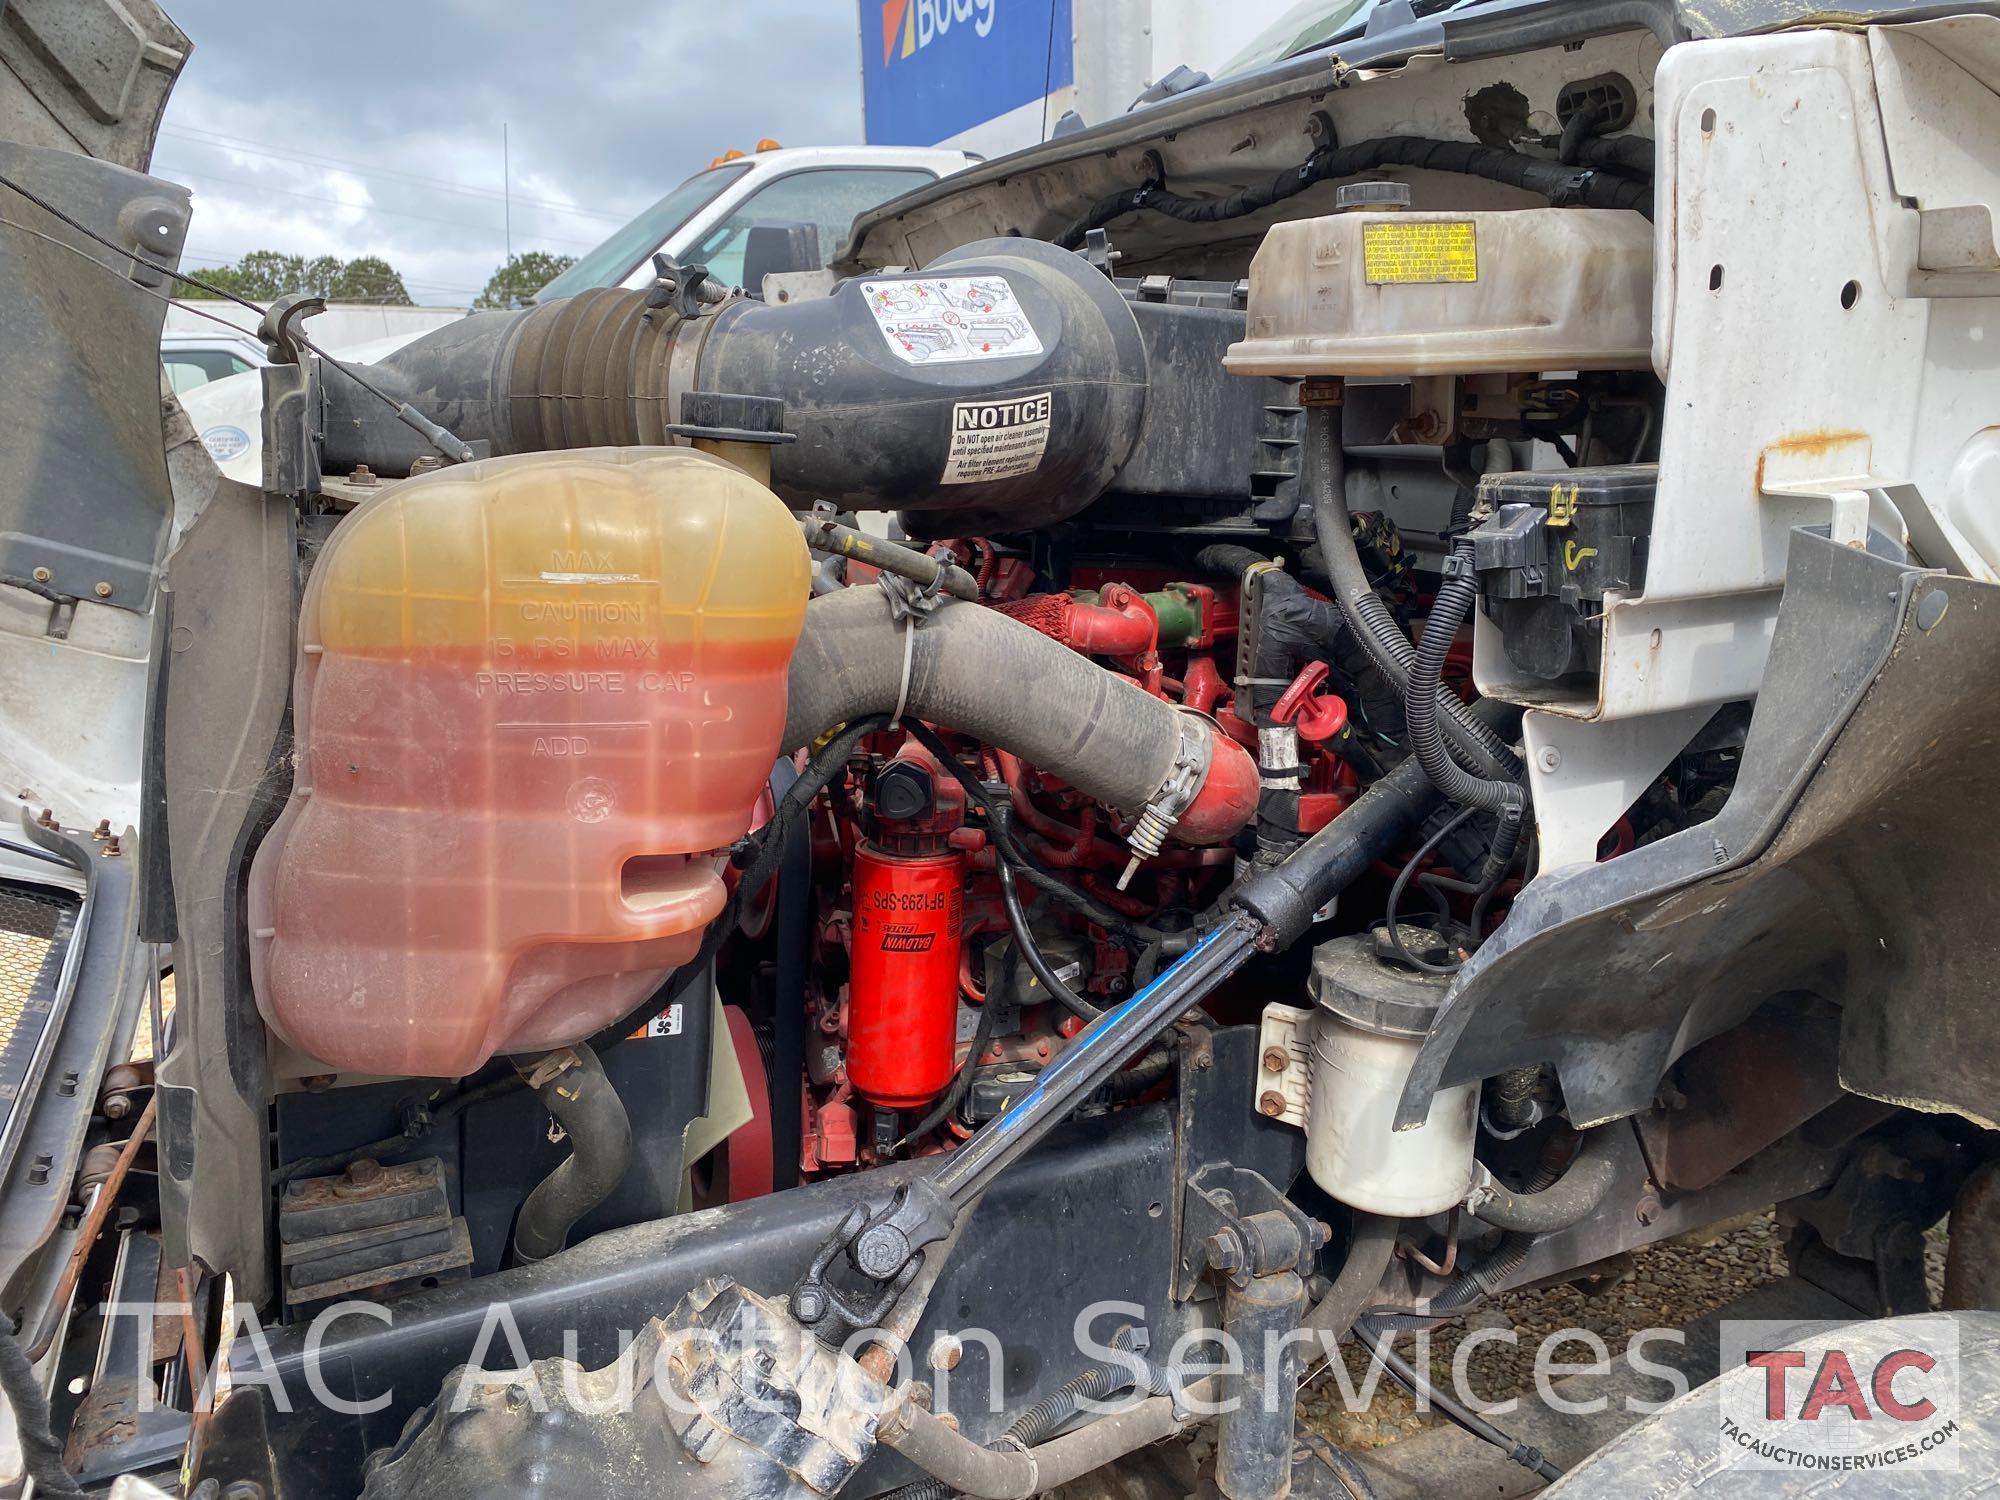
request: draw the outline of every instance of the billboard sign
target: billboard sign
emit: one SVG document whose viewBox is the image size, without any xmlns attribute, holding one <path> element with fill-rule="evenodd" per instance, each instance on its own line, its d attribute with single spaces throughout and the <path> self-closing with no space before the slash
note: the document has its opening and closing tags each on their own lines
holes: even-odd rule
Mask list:
<svg viewBox="0 0 2000 1500">
<path fill-rule="evenodd" d="M 1044 97 L 1073 81 L 1070 0 L 860 0 L 866 137 L 870 144 L 934 145 Z"/>
</svg>

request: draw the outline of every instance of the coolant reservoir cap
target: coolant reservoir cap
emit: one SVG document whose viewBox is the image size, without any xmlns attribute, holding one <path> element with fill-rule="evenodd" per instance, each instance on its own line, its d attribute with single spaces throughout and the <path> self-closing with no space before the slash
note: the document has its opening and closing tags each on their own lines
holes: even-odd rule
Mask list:
<svg viewBox="0 0 2000 1500">
<path fill-rule="evenodd" d="M 1336 191 L 1335 205 L 1338 212 L 1359 211 L 1391 211 L 1410 208 L 1413 201 L 1411 187 L 1405 182 L 1376 180 L 1343 184 Z"/>
<path fill-rule="evenodd" d="M 1374 934 L 1345 936 L 1315 947 L 1308 987 L 1318 1006 L 1360 1030 L 1377 1035 L 1412 1038 L 1427 1036 L 1449 986 L 1450 976 L 1420 973 L 1381 955 Z M 1400 929 L 1405 943 L 1416 951 L 1437 941 L 1430 930 L 1403 924 Z"/>
</svg>

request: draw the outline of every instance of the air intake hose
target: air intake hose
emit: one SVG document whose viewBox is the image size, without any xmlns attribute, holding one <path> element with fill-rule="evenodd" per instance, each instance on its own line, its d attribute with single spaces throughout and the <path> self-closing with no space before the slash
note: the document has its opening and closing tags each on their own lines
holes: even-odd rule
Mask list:
<svg viewBox="0 0 2000 1500">
<path fill-rule="evenodd" d="M 1254 815 L 1258 785 L 1255 762 L 1209 720 L 1182 711 L 1021 623 L 992 609 L 948 599 L 914 623 L 895 617 L 890 595 L 875 587 L 854 587 L 813 599 L 790 668 L 784 749 L 808 745 L 830 728 L 868 714 L 897 712 L 961 731 L 1055 774 L 1099 802 L 1136 814 L 1157 808 L 1167 829 L 1184 842 L 1207 845 L 1226 841 Z"/>
<path fill-rule="evenodd" d="M 821 498 L 857 508 L 908 510 L 913 529 L 956 535 L 1038 528 L 1077 514 L 1113 482 L 1138 444 L 1153 376 L 1137 314 L 1109 279 L 1078 256 L 1037 241 L 1005 238 L 959 247 L 917 272 L 886 273 L 842 282 L 828 296 L 781 304 L 740 297 L 691 318 L 648 305 L 645 290 L 599 289 L 518 312 L 478 314 L 426 336 L 369 367 L 370 380 L 462 438 L 500 454 L 564 448 L 672 444 L 687 393 L 700 391 L 778 400 L 791 441 L 772 452 L 772 487 L 800 509 Z M 328 381 L 324 462 L 334 472 L 365 462 L 379 473 L 399 474 L 427 450 L 422 439 L 350 382 Z"/>
</svg>

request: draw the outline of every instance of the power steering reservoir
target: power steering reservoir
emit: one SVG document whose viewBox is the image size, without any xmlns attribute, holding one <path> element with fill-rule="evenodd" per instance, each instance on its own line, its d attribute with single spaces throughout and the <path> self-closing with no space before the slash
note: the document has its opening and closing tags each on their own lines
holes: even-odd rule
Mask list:
<svg viewBox="0 0 2000 1500">
<path fill-rule="evenodd" d="M 1277 1004 L 1266 1006 L 1261 1031 L 1264 1068 L 1259 1084 L 1259 1112 L 1306 1130 L 1308 1172 L 1329 1195 L 1366 1213 L 1416 1218 L 1445 1211 L 1464 1199 L 1472 1170 L 1480 1086 L 1477 1081 L 1438 1090 L 1423 1126 L 1399 1133 L 1393 1124 L 1402 1089 L 1449 986 L 1449 976 L 1420 973 L 1385 955 L 1382 933 L 1337 938 L 1314 949 L 1310 988 L 1317 1005 L 1311 1010 Z M 1431 934 L 1404 926 L 1406 944 L 1424 943 Z"/>
<path fill-rule="evenodd" d="M 329 1069 L 390 1075 L 463 1076 L 499 1052 L 535 1051 L 577 1042 L 627 1012 L 693 953 L 726 897 L 715 853 L 744 835 L 780 745 L 787 669 L 808 600 L 809 558 L 791 513 L 769 490 L 729 464 L 686 448 L 527 454 L 450 468 L 400 483 L 347 516 L 324 549 L 304 596 L 294 700 L 296 758 L 294 792 L 254 859 L 249 892 L 253 984 L 261 1013 L 282 1036 Z"/>
</svg>

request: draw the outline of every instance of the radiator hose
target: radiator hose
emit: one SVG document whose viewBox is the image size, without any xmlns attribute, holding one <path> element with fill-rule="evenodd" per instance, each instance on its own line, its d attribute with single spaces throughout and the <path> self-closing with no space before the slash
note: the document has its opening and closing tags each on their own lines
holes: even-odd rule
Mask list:
<svg viewBox="0 0 2000 1500">
<path fill-rule="evenodd" d="M 1231 838 L 1254 815 L 1259 779 L 1254 761 L 1210 720 L 1189 714 L 1003 613 L 952 599 L 941 599 L 927 616 L 899 619 L 893 596 L 878 587 L 852 587 L 813 599 L 790 667 L 784 749 L 810 745 L 829 728 L 872 713 L 895 713 L 958 730 L 1060 776 L 1085 796 L 1141 817 L 1132 839 L 1136 850 L 1150 815 L 1157 834 L 1204 846 Z"/>
<path fill-rule="evenodd" d="M 1579 1223 L 1602 1205 L 1619 1173 L 1619 1134 L 1616 1127 L 1602 1127 L 1585 1134 L 1579 1151 L 1559 1180 L 1536 1191 L 1511 1191 L 1480 1167 L 1466 1205 L 1477 1218 L 1496 1227 L 1527 1234 L 1549 1233 Z"/>
<path fill-rule="evenodd" d="M 623 1179 L 632 1157 L 632 1135 L 627 1111 L 593 1051 L 580 1043 L 521 1066 L 551 1115 L 563 1126 L 571 1145 L 571 1154 L 532 1191 L 520 1211 L 513 1238 L 512 1259 L 517 1265 L 543 1260 L 561 1250 L 573 1225 L 608 1196 Z"/>
</svg>

